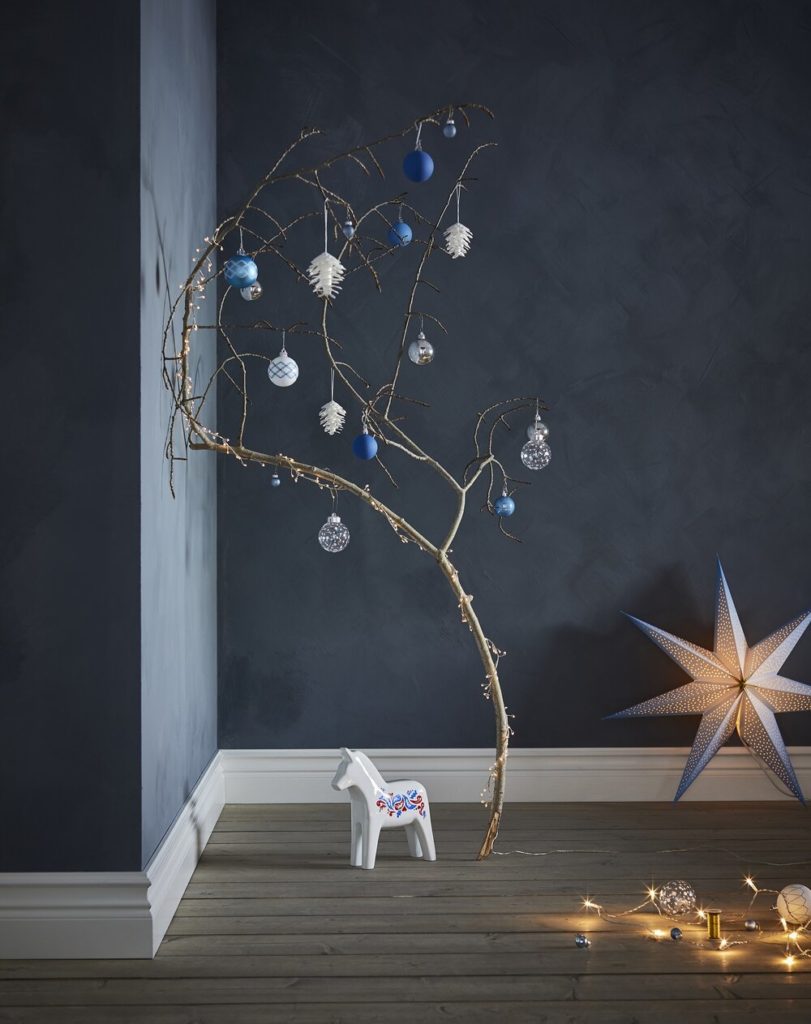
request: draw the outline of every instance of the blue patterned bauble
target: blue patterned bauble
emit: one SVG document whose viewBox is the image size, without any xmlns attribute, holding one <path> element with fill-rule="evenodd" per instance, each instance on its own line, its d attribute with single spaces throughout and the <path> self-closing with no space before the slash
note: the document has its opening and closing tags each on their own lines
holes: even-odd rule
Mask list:
<svg viewBox="0 0 811 1024">
<path fill-rule="evenodd" d="M 406 223 L 399 221 L 390 228 L 388 234 L 388 239 L 391 245 L 396 246 L 406 246 L 411 242 L 413 235 L 411 227 Z"/>
<path fill-rule="evenodd" d="M 509 495 L 502 495 L 495 501 L 494 505 L 495 513 L 499 516 L 507 517 L 512 515 L 515 510 L 515 502 Z"/>
<path fill-rule="evenodd" d="M 403 170 L 406 177 L 413 182 L 420 183 L 427 181 L 432 176 L 434 169 L 434 163 L 430 155 L 426 153 L 421 149 L 416 149 L 406 155 L 403 162 Z"/>
<path fill-rule="evenodd" d="M 238 253 L 226 262 L 223 273 L 226 282 L 229 286 L 241 289 L 248 287 L 258 280 L 258 267 L 252 258 L 244 253 Z"/>
<path fill-rule="evenodd" d="M 590 941 L 586 935 L 581 933 L 577 933 L 574 937 L 575 945 L 579 948 L 583 949 L 587 948 L 591 945 Z"/>
<path fill-rule="evenodd" d="M 675 941 L 681 940 L 683 934 L 681 929 L 677 927 L 673 927 L 670 933 L 671 939 Z"/>
<path fill-rule="evenodd" d="M 376 439 L 370 434 L 364 432 L 360 434 L 354 439 L 352 447 L 354 453 L 359 459 L 366 460 L 370 460 L 374 458 L 378 449 L 378 444 Z"/>
</svg>

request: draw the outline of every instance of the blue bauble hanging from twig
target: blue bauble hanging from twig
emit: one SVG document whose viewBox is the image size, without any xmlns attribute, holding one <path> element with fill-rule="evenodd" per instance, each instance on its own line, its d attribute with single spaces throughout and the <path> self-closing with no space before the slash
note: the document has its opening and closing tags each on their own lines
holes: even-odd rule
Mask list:
<svg viewBox="0 0 811 1024">
<path fill-rule="evenodd" d="M 371 460 L 376 456 L 378 449 L 378 442 L 364 427 L 364 431 L 354 439 L 352 447 L 354 453 L 359 459 L 366 460 Z"/>
<path fill-rule="evenodd" d="M 423 124 L 419 124 L 417 131 L 417 136 L 414 150 L 407 154 L 403 162 L 403 170 L 406 177 L 413 182 L 420 183 L 427 181 L 432 176 L 434 169 L 434 162 L 430 155 L 423 151 L 420 137 Z"/>
<path fill-rule="evenodd" d="M 400 220 L 390 227 L 388 234 L 388 240 L 392 246 L 406 247 L 412 241 L 413 235 L 411 227 L 406 223 Z"/>
<path fill-rule="evenodd" d="M 241 250 L 226 262 L 223 272 L 224 279 L 229 286 L 240 289 L 248 288 L 258 280 L 258 268 L 253 259 Z"/>
</svg>

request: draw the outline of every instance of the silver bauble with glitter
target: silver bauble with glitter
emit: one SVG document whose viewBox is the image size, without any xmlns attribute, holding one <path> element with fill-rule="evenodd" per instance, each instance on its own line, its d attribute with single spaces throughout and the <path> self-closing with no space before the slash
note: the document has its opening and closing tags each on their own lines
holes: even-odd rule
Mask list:
<svg viewBox="0 0 811 1024">
<path fill-rule="evenodd" d="M 252 284 L 239 290 L 240 294 L 243 299 L 247 301 L 257 301 L 262 295 L 262 285 L 257 281 Z"/>
<path fill-rule="evenodd" d="M 520 457 L 523 464 L 530 470 L 539 470 L 547 466 L 551 460 L 551 450 L 548 444 L 542 439 L 534 439 L 526 442 L 521 450 Z"/>
<path fill-rule="evenodd" d="M 331 553 L 337 553 L 342 551 L 348 546 L 350 539 L 350 533 L 348 529 L 341 521 L 339 516 L 333 512 L 318 532 L 318 542 L 324 550 Z"/>
<path fill-rule="evenodd" d="M 693 911 L 696 906 L 696 893 L 690 884 L 682 880 L 675 880 L 664 884 L 658 891 L 656 900 L 662 912 L 668 917 L 681 917 Z"/>
<path fill-rule="evenodd" d="M 420 331 L 416 339 L 412 341 L 408 348 L 408 355 L 410 360 L 417 365 L 426 365 L 432 362 L 435 354 L 433 346 L 427 339 L 423 331 Z"/>
</svg>

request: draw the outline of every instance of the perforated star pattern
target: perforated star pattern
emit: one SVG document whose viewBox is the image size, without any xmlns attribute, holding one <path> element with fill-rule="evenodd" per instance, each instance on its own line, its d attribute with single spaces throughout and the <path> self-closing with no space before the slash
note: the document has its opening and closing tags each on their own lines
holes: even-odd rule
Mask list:
<svg viewBox="0 0 811 1024">
<path fill-rule="evenodd" d="M 690 683 L 607 717 L 612 718 L 701 714 L 701 721 L 674 800 L 679 799 L 736 729 L 743 743 L 753 751 L 800 801 L 804 798 L 775 717 L 776 713 L 811 709 L 811 686 L 780 676 L 778 672 L 811 621 L 811 610 L 805 612 L 749 649 L 722 567 L 719 561 L 714 647 L 712 652 L 630 616 L 631 620 L 693 678 Z"/>
</svg>

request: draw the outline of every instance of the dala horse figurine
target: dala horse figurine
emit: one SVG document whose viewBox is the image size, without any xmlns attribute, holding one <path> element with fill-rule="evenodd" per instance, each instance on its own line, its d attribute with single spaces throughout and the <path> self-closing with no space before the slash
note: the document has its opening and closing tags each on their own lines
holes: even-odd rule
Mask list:
<svg viewBox="0 0 811 1024">
<path fill-rule="evenodd" d="M 410 856 L 436 861 L 429 804 L 425 787 L 413 780 L 386 783 L 369 758 L 362 752 L 341 748 L 342 758 L 332 782 L 332 788 L 339 791 L 348 790 L 351 802 L 351 839 L 350 862 L 351 866 L 374 869 L 379 836 L 382 828 L 405 827 Z"/>
</svg>

